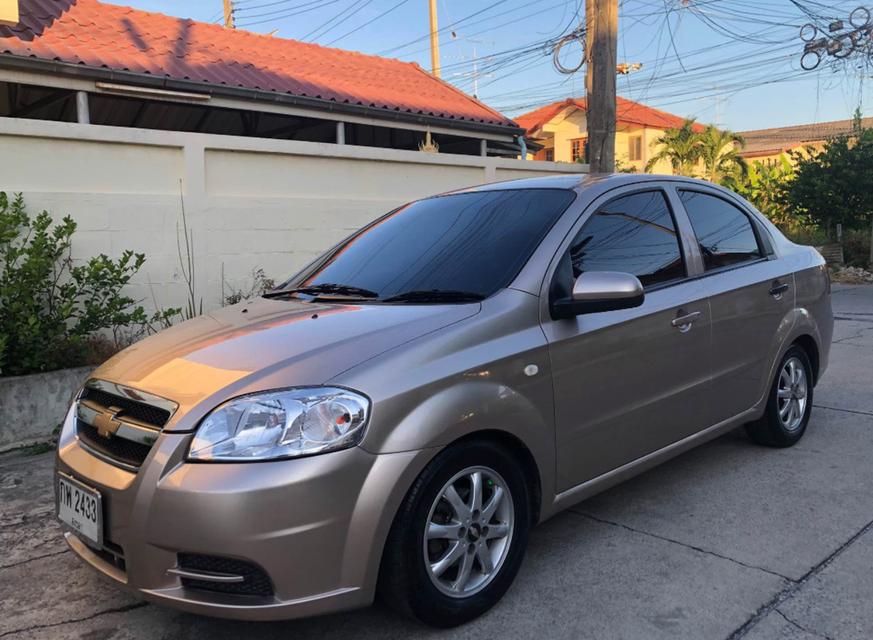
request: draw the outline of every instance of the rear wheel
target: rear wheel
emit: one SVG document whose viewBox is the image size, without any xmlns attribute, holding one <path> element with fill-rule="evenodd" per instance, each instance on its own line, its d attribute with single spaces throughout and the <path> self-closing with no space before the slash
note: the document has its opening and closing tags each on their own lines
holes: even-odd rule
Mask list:
<svg viewBox="0 0 873 640">
<path fill-rule="evenodd" d="M 812 408 L 813 388 L 812 367 L 806 351 L 798 345 L 793 345 L 784 355 L 771 388 L 764 416 L 756 422 L 746 425 L 746 431 L 752 439 L 760 444 L 777 447 L 790 447 L 800 440 L 806 429 Z"/>
<path fill-rule="evenodd" d="M 509 588 L 520 566 L 527 542 L 531 515 L 529 494 L 521 467 L 509 451 L 491 443 L 470 440 L 442 452 L 425 468 L 408 493 L 396 517 L 387 541 L 380 576 L 380 595 L 390 606 L 425 623 L 440 627 L 456 626 L 480 615 L 492 607 Z"/>
</svg>

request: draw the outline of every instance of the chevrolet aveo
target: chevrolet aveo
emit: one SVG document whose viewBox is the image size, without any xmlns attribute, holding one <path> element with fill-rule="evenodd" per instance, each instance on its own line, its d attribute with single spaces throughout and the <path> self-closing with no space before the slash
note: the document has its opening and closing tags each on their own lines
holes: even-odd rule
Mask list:
<svg viewBox="0 0 873 640">
<path fill-rule="evenodd" d="M 388 213 L 338 244 L 275 290 L 260 298 L 190 320 L 131 346 L 97 369 L 78 395 L 64 422 L 57 453 L 57 507 L 71 549 L 96 570 L 150 600 L 201 614 L 256 620 L 294 618 L 366 606 L 378 595 L 395 608 L 431 625 L 454 626 L 487 611 L 506 592 L 519 569 L 532 525 L 589 496 L 740 425 L 757 443 L 784 448 L 798 442 L 808 425 L 814 386 L 825 370 L 832 330 L 829 278 L 823 260 L 813 249 L 793 244 L 741 197 L 711 184 L 683 178 L 626 175 L 542 178 L 487 185 L 413 202 Z"/>
</svg>

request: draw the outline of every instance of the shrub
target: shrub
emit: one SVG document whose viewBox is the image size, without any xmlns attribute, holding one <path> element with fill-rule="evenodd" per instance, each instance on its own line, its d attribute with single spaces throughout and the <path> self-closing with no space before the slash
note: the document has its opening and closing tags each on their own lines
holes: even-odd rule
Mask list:
<svg viewBox="0 0 873 640">
<path fill-rule="evenodd" d="M 821 151 L 811 150 L 807 153 L 791 152 L 796 162 L 795 176 L 786 189 L 785 196 L 788 205 L 833 236 L 836 224 L 841 223 L 845 229 L 869 229 L 873 218 L 873 129 L 863 129 L 860 114 L 856 113 L 855 126 L 851 134 L 829 140 Z"/>
<path fill-rule="evenodd" d="M 82 264 L 74 264 L 70 257 L 71 240 L 77 224 L 67 215 L 56 225 L 46 210 L 33 217 L 27 214 L 21 193 L 10 199 L 0 191 L 0 367 L 3 375 L 17 375 L 87 364 L 99 341 L 97 332 L 106 330 L 112 337 L 112 346 L 117 350 L 149 328 L 151 322 L 158 322 L 177 310 L 162 311 L 149 318 L 133 298 L 121 294 L 122 289 L 146 261 L 143 254 L 126 251 L 116 260 L 102 254 Z"/>
<path fill-rule="evenodd" d="M 275 288 L 275 283 L 274 279 L 267 277 L 262 268 L 253 269 L 251 273 L 252 284 L 247 288 L 237 288 L 225 282 L 223 265 L 222 263 L 222 306 L 229 306 L 254 297 L 259 296 Z"/>
<path fill-rule="evenodd" d="M 722 181 L 722 185 L 734 190 L 744 197 L 781 229 L 787 233 L 799 231 L 807 221 L 789 209 L 785 201 L 785 192 L 794 175 L 792 166 L 787 156 L 781 155 L 778 162 L 765 164 L 758 160 L 748 165 L 746 173 L 732 176 Z"/>
<path fill-rule="evenodd" d="M 832 241 L 826 231 L 817 227 L 811 226 L 802 226 L 791 228 L 784 230 L 785 235 L 793 242 L 803 245 L 820 246 L 831 243 Z"/>
<path fill-rule="evenodd" d="M 870 263 L 870 254 L 871 232 L 865 229 L 844 231 L 843 238 L 844 261 L 847 266 L 860 267 L 866 268 L 873 267 Z"/>
<path fill-rule="evenodd" d="M 7 340 L 5 335 L 0 334 L 0 374 L 2 376 L 5 362 L 5 352 L 6 344 Z"/>
</svg>

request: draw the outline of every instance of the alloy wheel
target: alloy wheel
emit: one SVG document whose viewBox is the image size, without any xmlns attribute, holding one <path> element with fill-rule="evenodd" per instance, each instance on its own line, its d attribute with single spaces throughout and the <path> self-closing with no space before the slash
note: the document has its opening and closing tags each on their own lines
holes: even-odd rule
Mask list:
<svg viewBox="0 0 873 640">
<path fill-rule="evenodd" d="M 777 399 L 779 418 L 786 430 L 792 432 L 798 429 L 802 424 L 806 409 L 808 392 L 806 369 L 798 357 L 791 357 L 784 364 L 780 373 L 777 391 Z"/>
<path fill-rule="evenodd" d="M 429 512 L 423 543 L 424 562 L 430 579 L 440 592 L 451 597 L 459 598 L 471 596 L 485 588 L 499 572 L 508 554 L 514 531 L 514 504 L 507 484 L 497 472 L 487 467 L 477 466 L 467 468 L 454 475 L 439 492 Z"/>
</svg>

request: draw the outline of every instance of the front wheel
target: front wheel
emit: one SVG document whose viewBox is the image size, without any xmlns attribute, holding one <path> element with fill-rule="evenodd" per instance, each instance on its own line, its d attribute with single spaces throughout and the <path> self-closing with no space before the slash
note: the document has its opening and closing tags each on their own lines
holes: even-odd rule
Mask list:
<svg viewBox="0 0 873 640">
<path fill-rule="evenodd" d="M 793 345 L 784 355 L 771 388 L 764 416 L 756 422 L 746 425 L 746 430 L 750 437 L 757 443 L 775 447 L 790 447 L 800 440 L 806 429 L 812 409 L 813 391 L 812 367 L 806 351 L 797 345 Z"/>
<path fill-rule="evenodd" d="M 492 443 L 470 441 L 449 448 L 439 454 L 423 471 L 411 488 L 399 510 L 386 543 L 380 577 L 380 594 L 390 606 L 425 623 L 440 627 L 456 626 L 480 615 L 492 607 L 509 588 L 520 566 L 527 542 L 531 519 L 530 498 L 523 470 L 509 451 Z"/>
</svg>

